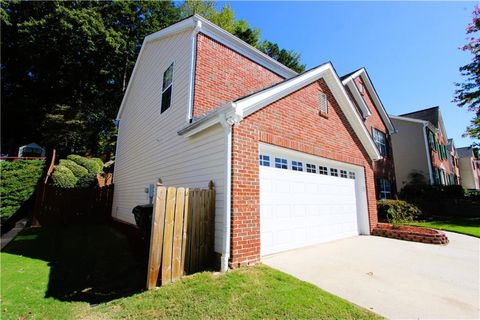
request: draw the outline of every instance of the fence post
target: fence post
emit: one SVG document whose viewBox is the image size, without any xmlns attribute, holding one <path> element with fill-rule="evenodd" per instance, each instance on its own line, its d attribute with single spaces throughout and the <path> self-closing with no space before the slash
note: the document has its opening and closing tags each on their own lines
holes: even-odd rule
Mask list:
<svg viewBox="0 0 480 320">
<path fill-rule="evenodd" d="M 45 193 L 45 187 L 52 172 L 53 172 L 56 155 L 56 151 L 57 150 L 53 149 L 50 163 L 45 175 L 42 179 L 37 186 L 37 191 L 32 217 L 32 226 L 40 226 L 40 221 L 39 223 L 38 217 L 41 213 L 43 206 L 44 199 Z"/>
</svg>

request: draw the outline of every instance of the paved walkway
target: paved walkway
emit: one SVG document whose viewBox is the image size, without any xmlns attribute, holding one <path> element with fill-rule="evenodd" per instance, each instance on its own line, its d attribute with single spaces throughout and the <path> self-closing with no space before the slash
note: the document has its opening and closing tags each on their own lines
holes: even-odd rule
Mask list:
<svg viewBox="0 0 480 320">
<path fill-rule="evenodd" d="M 290 274 L 300 279 L 314 284 L 325 290 L 388 318 L 397 319 L 480 319 L 480 239 L 448 232 L 450 244 L 443 246 L 417 243 L 371 236 L 360 236 L 277 254 L 262 258 L 265 264 Z"/>
</svg>

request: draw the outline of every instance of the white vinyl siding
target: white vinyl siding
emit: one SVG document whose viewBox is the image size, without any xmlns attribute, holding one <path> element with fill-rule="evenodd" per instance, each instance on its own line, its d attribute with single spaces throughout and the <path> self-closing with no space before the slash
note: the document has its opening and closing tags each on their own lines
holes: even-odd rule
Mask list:
<svg viewBox="0 0 480 320">
<path fill-rule="evenodd" d="M 226 159 L 225 131 L 219 124 L 195 136 L 188 138 L 177 135 L 178 131 L 188 125 L 186 118 L 188 112 L 191 62 L 191 32 L 183 32 L 168 38 L 148 43 L 143 50 L 120 121 L 114 178 L 115 188 L 112 215 L 117 219 L 134 224 L 134 219 L 131 211 L 135 205 L 148 203 L 148 195 L 144 189 L 161 178 L 164 185 L 207 188 L 209 180 L 214 180 L 216 191 L 215 250 L 221 252 L 223 240 L 224 206 Z M 173 62 L 174 68 L 172 102 L 168 112 L 160 113 L 163 73 Z"/>
</svg>

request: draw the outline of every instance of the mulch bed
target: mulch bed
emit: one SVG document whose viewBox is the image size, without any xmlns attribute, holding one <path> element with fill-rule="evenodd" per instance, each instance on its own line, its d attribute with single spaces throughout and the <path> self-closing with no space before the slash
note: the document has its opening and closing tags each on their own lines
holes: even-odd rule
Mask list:
<svg viewBox="0 0 480 320">
<path fill-rule="evenodd" d="M 403 240 L 434 244 L 439 244 L 446 245 L 449 241 L 447 237 L 443 232 L 436 230 L 421 227 L 413 226 L 402 226 L 398 229 L 394 229 L 391 224 L 379 223 L 372 231 L 372 235 Z"/>
</svg>

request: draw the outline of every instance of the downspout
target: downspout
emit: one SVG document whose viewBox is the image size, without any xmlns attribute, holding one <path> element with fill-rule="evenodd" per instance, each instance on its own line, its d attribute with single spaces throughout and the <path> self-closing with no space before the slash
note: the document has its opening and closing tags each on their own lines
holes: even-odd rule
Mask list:
<svg viewBox="0 0 480 320">
<path fill-rule="evenodd" d="M 425 145 L 428 162 L 429 178 L 430 184 L 433 184 L 433 177 L 432 168 L 433 162 L 432 164 L 431 158 L 428 141 L 427 134 L 426 135 L 428 123 L 426 121 L 423 125 L 423 129 L 424 143 Z"/>
<path fill-rule="evenodd" d="M 224 195 L 225 212 L 224 221 L 224 237 L 222 253 L 221 260 L 221 272 L 226 272 L 229 267 L 230 252 L 231 230 L 231 185 L 232 187 L 231 178 L 231 170 L 232 166 L 231 162 L 232 158 L 232 127 L 234 123 L 226 118 L 225 114 L 219 115 L 221 123 L 225 130 L 226 159 L 226 166 L 224 174 L 225 184 L 226 189 Z"/>
<path fill-rule="evenodd" d="M 202 23 L 200 20 L 196 20 L 195 25 L 191 37 L 192 48 L 191 52 L 190 63 L 190 77 L 189 98 L 189 102 L 187 116 L 187 122 L 190 123 L 193 117 L 194 90 L 195 80 L 196 57 L 197 34 L 202 27 Z"/>
</svg>

